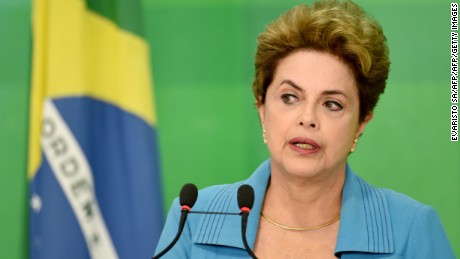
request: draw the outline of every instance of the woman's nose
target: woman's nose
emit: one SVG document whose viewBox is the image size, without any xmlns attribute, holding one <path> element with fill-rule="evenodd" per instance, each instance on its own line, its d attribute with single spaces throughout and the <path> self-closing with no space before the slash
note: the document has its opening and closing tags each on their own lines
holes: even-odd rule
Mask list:
<svg viewBox="0 0 460 259">
<path fill-rule="evenodd" d="M 300 115 L 298 124 L 303 127 L 307 129 L 319 129 L 319 122 L 317 114 L 317 109 L 312 105 L 305 105 L 302 110 Z"/>
</svg>

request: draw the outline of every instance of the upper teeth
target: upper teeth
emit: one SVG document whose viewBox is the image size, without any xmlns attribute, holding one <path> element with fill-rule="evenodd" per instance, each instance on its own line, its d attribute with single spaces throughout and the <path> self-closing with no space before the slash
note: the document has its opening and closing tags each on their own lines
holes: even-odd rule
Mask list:
<svg viewBox="0 0 460 259">
<path fill-rule="evenodd" d="M 295 146 L 296 146 L 303 149 L 308 149 L 310 150 L 315 148 L 315 147 L 309 144 L 303 143 L 296 143 Z"/>
</svg>

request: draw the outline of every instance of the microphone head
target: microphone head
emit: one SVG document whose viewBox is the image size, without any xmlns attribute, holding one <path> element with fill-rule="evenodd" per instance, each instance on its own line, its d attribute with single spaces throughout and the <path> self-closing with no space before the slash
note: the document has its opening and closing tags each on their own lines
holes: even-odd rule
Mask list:
<svg viewBox="0 0 460 259">
<path fill-rule="evenodd" d="M 182 188 L 180 192 L 179 200 L 181 206 L 185 206 L 189 207 L 189 209 L 193 207 L 197 199 L 198 195 L 198 191 L 197 187 L 194 184 L 190 183 L 186 183 Z"/>
<path fill-rule="evenodd" d="M 254 202 L 254 191 L 252 187 L 250 185 L 244 184 L 245 185 L 241 185 L 238 189 L 237 195 L 238 205 L 240 209 L 240 210 L 244 208 L 251 210 Z"/>
</svg>

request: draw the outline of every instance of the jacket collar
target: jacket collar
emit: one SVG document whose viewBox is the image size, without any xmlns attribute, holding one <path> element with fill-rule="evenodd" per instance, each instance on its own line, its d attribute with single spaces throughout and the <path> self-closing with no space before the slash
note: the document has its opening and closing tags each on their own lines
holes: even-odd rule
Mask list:
<svg viewBox="0 0 460 259">
<path fill-rule="evenodd" d="M 239 212 L 237 201 L 237 190 L 240 185 L 244 184 L 248 184 L 253 187 L 255 197 L 254 204 L 248 219 L 246 235 L 249 246 L 253 249 L 256 237 L 260 217 L 260 213 L 264 199 L 266 190 L 270 176 L 270 162 L 268 159 L 258 167 L 251 177 L 244 181 L 226 186 L 220 189 L 209 201 L 205 208 L 205 211 L 221 211 L 229 213 Z M 232 215 L 202 215 L 195 234 L 193 238 L 193 243 L 212 245 L 218 245 L 234 247 L 245 249 L 242 239 L 241 230 L 241 217 Z"/>
<path fill-rule="evenodd" d="M 341 217 L 338 238 L 335 253 L 339 257 L 343 252 L 394 253 L 394 243 L 390 217 L 386 198 L 380 190 L 368 184 L 354 173 L 347 164 L 345 182 L 342 195 L 342 202 Z M 250 178 L 245 181 L 226 186 L 211 198 L 206 206 L 205 211 L 222 211 L 232 213 L 239 212 L 237 201 L 237 188 L 243 184 L 249 184 L 254 188 L 255 196 L 254 204 L 248 219 L 246 236 L 249 246 L 253 249 L 257 233 L 263 201 L 270 176 L 270 159 L 259 166 Z M 229 215 L 202 215 L 193 239 L 194 243 L 235 247 L 245 249 L 241 237 L 241 217 Z"/>
<path fill-rule="evenodd" d="M 386 198 L 382 191 L 368 184 L 362 179 L 355 175 L 347 163 L 346 173 L 346 177 L 342 194 L 342 200 L 341 217 L 339 229 L 338 238 L 336 245 L 335 254 L 340 257 L 343 252 L 383 253 L 394 253 L 394 243 L 389 210 Z"/>
</svg>

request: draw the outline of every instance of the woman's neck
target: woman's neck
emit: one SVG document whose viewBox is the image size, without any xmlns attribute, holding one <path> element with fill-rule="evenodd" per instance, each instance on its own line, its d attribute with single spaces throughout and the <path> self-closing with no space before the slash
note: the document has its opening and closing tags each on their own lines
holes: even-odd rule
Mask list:
<svg viewBox="0 0 460 259">
<path fill-rule="evenodd" d="M 294 227 L 307 227 L 321 224 L 338 216 L 340 212 L 341 206 L 342 191 L 345 179 L 345 170 L 328 174 L 324 177 L 313 179 L 302 179 L 287 177 L 279 172 L 272 172 L 269 186 L 266 192 L 266 196 L 264 200 L 263 213 L 273 219 L 279 221 L 278 223 L 285 224 Z"/>
</svg>

